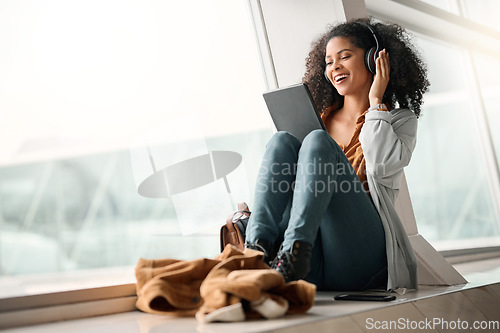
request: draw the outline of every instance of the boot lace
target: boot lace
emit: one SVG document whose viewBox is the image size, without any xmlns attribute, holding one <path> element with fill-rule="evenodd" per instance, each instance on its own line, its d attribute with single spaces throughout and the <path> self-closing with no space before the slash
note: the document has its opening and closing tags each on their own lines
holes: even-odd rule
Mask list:
<svg viewBox="0 0 500 333">
<path fill-rule="evenodd" d="M 272 264 L 272 268 L 278 271 L 284 278 L 285 282 L 289 282 L 295 280 L 295 269 L 293 265 L 295 258 L 288 252 L 280 252 L 277 257 L 273 260 Z"/>
</svg>

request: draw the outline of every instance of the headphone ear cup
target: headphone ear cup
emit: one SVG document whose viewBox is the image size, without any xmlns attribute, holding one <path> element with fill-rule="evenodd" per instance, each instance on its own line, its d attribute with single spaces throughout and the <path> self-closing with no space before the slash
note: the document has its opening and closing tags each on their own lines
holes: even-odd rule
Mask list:
<svg viewBox="0 0 500 333">
<path fill-rule="evenodd" d="M 375 61 L 378 54 L 376 47 L 371 47 L 365 54 L 365 65 L 368 71 L 375 75 L 376 72 L 376 68 Z"/>
</svg>

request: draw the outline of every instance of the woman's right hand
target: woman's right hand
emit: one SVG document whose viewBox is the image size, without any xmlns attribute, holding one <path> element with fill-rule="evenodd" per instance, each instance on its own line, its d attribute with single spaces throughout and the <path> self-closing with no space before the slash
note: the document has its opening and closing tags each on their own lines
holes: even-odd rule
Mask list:
<svg viewBox="0 0 500 333">
<path fill-rule="evenodd" d="M 376 73 L 371 87 L 369 93 L 370 107 L 381 103 L 390 78 L 390 65 L 389 56 L 386 50 L 384 49 L 379 52 L 379 56 L 376 60 Z"/>
</svg>

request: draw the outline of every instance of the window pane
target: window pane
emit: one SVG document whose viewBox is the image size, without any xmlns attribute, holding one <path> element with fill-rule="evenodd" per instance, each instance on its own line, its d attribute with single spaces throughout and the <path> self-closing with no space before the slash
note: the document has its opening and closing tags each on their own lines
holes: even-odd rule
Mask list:
<svg viewBox="0 0 500 333">
<path fill-rule="evenodd" d="M 257 49 L 244 1 L 227 0 L 157 1 L 63 1 L 12 1 L 0 1 L 0 108 L 2 115 L 0 126 L 0 275 L 7 276 L 126 266 L 133 267 L 140 257 L 185 259 L 215 256 L 219 251 L 219 228 L 238 201 L 250 201 L 259 161 L 266 143 L 272 133 L 272 124 L 261 95 L 264 89 Z"/>
<path fill-rule="evenodd" d="M 418 0 L 421 2 L 426 3 L 433 6 L 450 12 L 454 14 L 459 14 L 459 10 L 457 5 L 456 0 Z"/>
<path fill-rule="evenodd" d="M 479 1 L 473 0 L 459 0 L 463 11 L 463 16 L 475 22 L 493 29 L 500 31 L 500 23 L 498 19 L 498 15 L 500 12 L 500 2 L 496 0 L 483 0 Z"/>
<path fill-rule="evenodd" d="M 468 85 L 462 51 L 437 42 L 422 38 L 418 40 L 428 65 L 431 88 L 425 99 L 422 116 L 419 121 L 417 145 L 412 161 L 406 171 L 409 188 L 419 230 L 422 235 L 440 249 L 450 248 L 456 246 L 453 241 L 476 238 L 490 238 L 499 236 L 499 220 L 495 212 L 487 172 L 480 147 L 480 142 L 473 114 L 478 107 L 472 104 L 472 98 Z"/>
<path fill-rule="evenodd" d="M 496 153 L 497 160 L 500 165 L 500 114 L 498 111 L 498 96 L 500 96 L 500 59 L 497 57 L 487 56 L 483 54 L 475 53 L 474 56 L 474 63 L 476 68 L 483 101 L 486 111 L 491 134 Z"/>
<path fill-rule="evenodd" d="M 456 15 L 461 16 L 474 22 L 495 30 L 500 31 L 500 22 L 498 19 L 498 13 L 500 13 L 500 2 L 496 0 L 483 0 L 479 1 L 475 0 L 419 0 L 419 1 L 430 5 L 449 12 Z"/>
</svg>

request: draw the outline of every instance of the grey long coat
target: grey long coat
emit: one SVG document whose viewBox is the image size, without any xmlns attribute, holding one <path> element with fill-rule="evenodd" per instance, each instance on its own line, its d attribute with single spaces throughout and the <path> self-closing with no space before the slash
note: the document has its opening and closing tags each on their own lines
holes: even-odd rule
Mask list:
<svg viewBox="0 0 500 333">
<path fill-rule="evenodd" d="M 363 150 L 366 163 L 366 174 L 371 197 L 381 218 L 385 232 L 388 269 L 388 281 L 387 288 L 391 290 L 402 288 L 417 289 L 417 262 L 410 242 L 395 208 L 395 202 L 398 195 L 404 167 L 409 164 L 416 143 L 417 119 L 414 113 L 407 109 L 395 109 L 389 112 L 376 110 L 373 106 L 365 116 L 365 122 L 361 130 L 359 139 Z"/>
</svg>

